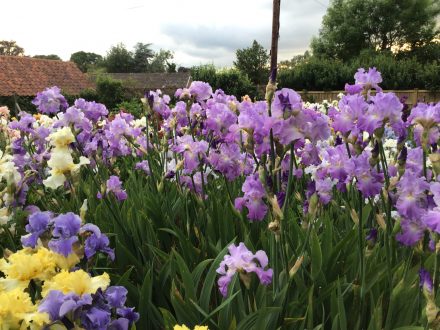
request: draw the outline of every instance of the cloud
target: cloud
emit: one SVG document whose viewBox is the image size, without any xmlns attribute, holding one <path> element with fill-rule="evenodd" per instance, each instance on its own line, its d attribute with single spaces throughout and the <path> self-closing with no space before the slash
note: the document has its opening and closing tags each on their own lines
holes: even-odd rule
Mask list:
<svg viewBox="0 0 440 330">
<path fill-rule="evenodd" d="M 214 62 L 217 66 L 231 65 L 235 57 L 235 50 L 242 48 L 249 47 L 254 39 L 266 48 L 270 49 L 272 1 L 258 2 L 257 10 L 261 13 L 258 18 L 265 17 L 264 22 L 250 16 L 243 16 L 241 20 L 221 22 L 214 18 L 210 24 L 202 23 L 183 24 L 179 21 L 167 22 L 161 25 L 160 31 L 171 40 L 171 45 L 176 48 L 176 53 L 188 60 L 192 58 L 199 62 L 204 60 Z M 282 2 L 281 8 L 280 21 L 279 55 L 281 60 L 290 58 L 299 53 L 303 53 L 308 47 L 313 36 L 318 34 L 320 25 L 329 0 L 291 0 Z"/>
<path fill-rule="evenodd" d="M 16 0 L 12 1 L 0 1 L 0 11 L 6 13 L 20 12 L 20 21 L 24 24 L 17 24 L 16 15 L 5 15 L 0 22 L 0 29 L 3 33 L 1 38 L 7 40 L 16 40 L 28 55 L 55 53 L 67 61 L 72 53 L 81 50 L 98 53 L 104 56 L 112 45 L 122 42 L 130 49 L 138 42 L 151 43 L 154 50 L 165 49 L 174 51 L 176 63 L 186 66 L 209 62 L 219 66 L 231 66 L 237 49 L 249 47 L 254 39 L 268 49 L 270 45 L 272 20 L 272 0 L 223 0 L 219 2 L 200 0 L 165 0 L 157 1 L 135 0 L 106 0 L 105 4 L 99 1 L 82 0 L 70 1 L 42 0 L 35 1 Z M 322 17 L 330 0 L 281 0 L 279 53 L 281 59 L 287 59 L 306 50 L 313 35 L 317 35 L 321 24 Z M 22 7 L 26 6 L 27 10 L 23 12 Z"/>
<path fill-rule="evenodd" d="M 249 44 L 255 39 L 259 39 L 261 41 L 266 35 L 266 31 L 262 29 L 240 29 L 239 31 L 233 26 L 222 27 L 208 26 L 182 26 L 175 24 L 167 24 L 162 28 L 162 32 L 172 38 L 176 44 L 184 42 L 189 45 L 202 49 L 206 48 L 209 49 L 224 49 L 230 51 L 234 51 L 239 48 Z"/>
</svg>

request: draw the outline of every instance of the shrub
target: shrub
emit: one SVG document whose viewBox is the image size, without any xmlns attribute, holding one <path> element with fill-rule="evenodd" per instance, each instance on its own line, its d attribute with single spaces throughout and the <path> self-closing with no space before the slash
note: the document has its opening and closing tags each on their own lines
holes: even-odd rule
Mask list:
<svg viewBox="0 0 440 330">
<path fill-rule="evenodd" d="M 129 101 L 135 97 L 134 92 L 129 87 L 130 81 L 126 82 L 114 79 L 107 75 L 103 74 L 97 76 L 96 81 L 96 90 L 88 89 L 83 91 L 79 96 L 89 101 L 94 101 L 105 104 L 109 110 L 118 110 L 118 105 L 123 102 Z"/>
<path fill-rule="evenodd" d="M 439 88 L 440 82 L 440 76 L 438 73 L 440 69 L 440 64 L 436 61 L 429 63 L 419 61 L 414 57 L 396 59 L 392 53 L 378 53 L 370 51 L 364 51 L 359 56 L 346 63 L 337 60 L 313 57 L 296 64 L 293 68 L 281 70 L 278 75 L 279 87 L 286 87 L 298 90 L 342 90 L 346 82 L 350 83 L 354 82 L 352 75 L 359 67 L 376 67 L 378 71 L 382 72 L 383 81 L 381 85 L 384 89 L 400 90 L 416 88 L 434 90 Z"/>
<path fill-rule="evenodd" d="M 218 70 L 212 64 L 197 66 L 191 68 L 192 81 L 203 81 L 208 83 L 212 86 L 214 90 L 218 88 L 222 89 L 227 94 L 234 95 L 238 97 L 248 95 L 253 98 L 257 97 L 261 98 L 262 96 L 257 93 L 257 86 L 252 83 L 246 74 L 243 73 L 236 69 L 226 69 Z"/>
<path fill-rule="evenodd" d="M 142 103 L 139 98 L 134 98 L 128 101 L 124 101 L 118 104 L 117 107 L 120 110 L 124 110 L 122 111 L 127 112 L 133 115 L 137 118 L 141 118 L 144 115 Z"/>
</svg>

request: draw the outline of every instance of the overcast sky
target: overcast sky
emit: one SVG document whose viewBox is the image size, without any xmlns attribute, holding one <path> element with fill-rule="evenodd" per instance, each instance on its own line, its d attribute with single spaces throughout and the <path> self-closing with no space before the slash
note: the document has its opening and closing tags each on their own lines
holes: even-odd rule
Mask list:
<svg viewBox="0 0 440 330">
<path fill-rule="evenodd" d="M 187 66 L 212 63 L 219 67 L 230 66 L 235 58 L 235 50 L 250 46 L 254 39 L 268 49 L 270 44 L 272 12 L 272 0 L 122 0 L 0 0 L 0 40 L 14 40 L 25 49 L 25 55 L 50 54 L 57 54 L 64 60 L 69 60 L 71 54 L 80 50 L 105 55 L 112 45 L 123 42 L 130 51 L 136 42 L 151 43 L 155 52 L 161 48 L 174 51 L 176 65 Z M 318 34 L 322 19 L 330 0 L 281 0 L 279 55 L 280 60 L 288 59 L 307 50 L 312 37 Z"/>
</svg>

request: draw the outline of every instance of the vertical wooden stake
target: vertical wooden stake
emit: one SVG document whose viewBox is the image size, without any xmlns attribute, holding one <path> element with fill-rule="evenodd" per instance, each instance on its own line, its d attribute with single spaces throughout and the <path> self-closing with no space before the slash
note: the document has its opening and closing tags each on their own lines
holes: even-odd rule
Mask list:
<svg viewBox="0 0 440 330">
<path fill-rule="evenodd" d="M 278 48 L 279 30 L 280 24 L 279 20 L 280 12 L 280 0 L 273 0 L 273 11 L 272 30 L 271 49 L 270 53 L 271 57 L 270 68 L 270 74 L 269 83 L 275 84 L 277 75 L 277 58 Z"/>
</svg>

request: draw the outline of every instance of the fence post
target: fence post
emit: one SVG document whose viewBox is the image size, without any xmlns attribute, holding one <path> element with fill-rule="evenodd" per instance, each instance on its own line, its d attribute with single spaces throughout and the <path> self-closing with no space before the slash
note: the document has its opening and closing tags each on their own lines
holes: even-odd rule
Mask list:
<svg viewBox="0 0 440 330">
<path fill-rule="evenodd" d="M 411 105 L 415 106 L 418 101 L 418 93 L 419 95 L 418 90 L 418 88 L 415 88 L 414 91 L 414 97 L 413 104 Z"/>
<path fill-rule="evenodd" d="M 273 7 L 272 30 L 271 49 L 270 54 L 271 58 L 270 65 L 270 76 L 269 83 L 274 84 L 276 83 L 277 71 L 277 60 L 278 46 L 279 32 L 280 24 L 279 20 L 280 12 L 280 4 L 281 0 L 273 0 Z"/>
</svg>

